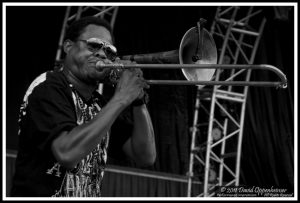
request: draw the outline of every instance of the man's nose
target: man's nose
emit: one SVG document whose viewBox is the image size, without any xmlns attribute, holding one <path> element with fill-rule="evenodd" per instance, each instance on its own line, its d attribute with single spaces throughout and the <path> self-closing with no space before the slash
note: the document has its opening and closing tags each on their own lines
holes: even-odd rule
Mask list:
<svg viewBox="0 0 300 203">
<path fill-rule="evenodd" d="M 101 49 L 93 54 L 95 55 L 95 56 L 102 59 L 106 59 L 107 57 L 103 49 Z"/>
</svg>

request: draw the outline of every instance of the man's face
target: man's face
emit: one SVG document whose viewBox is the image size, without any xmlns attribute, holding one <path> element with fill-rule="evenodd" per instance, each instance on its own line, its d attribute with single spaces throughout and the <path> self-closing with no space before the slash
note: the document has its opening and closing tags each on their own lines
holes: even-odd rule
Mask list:
<svg viewBox="0 0 300 203">
<path fill-rule="evenodd" d="M 101 69 L 103 70 L 96 69 L 96 63 L 99 61 L 104 64 L 111 63 L 103 48 L 96 52 L 91 51 L 88 46 L 86 42 L 80 40 L 87 40 L 91 38 L 97 38 L 107 43 L 112 44 L 112 38 L 110 32 L 104 27 L 96 25 L 88 25 L 85 29 L 83 33 L 79 36 L 78 41 L 72 42 L 68 42 L 70 43 L 67 49 L 66 64 L 67 67 L 76 78 L 86 83 L 91 84 L 95 84 L 97 81 L 100 82 L 106 77 L 110 70 L 108 69 Z"/>
</svg>

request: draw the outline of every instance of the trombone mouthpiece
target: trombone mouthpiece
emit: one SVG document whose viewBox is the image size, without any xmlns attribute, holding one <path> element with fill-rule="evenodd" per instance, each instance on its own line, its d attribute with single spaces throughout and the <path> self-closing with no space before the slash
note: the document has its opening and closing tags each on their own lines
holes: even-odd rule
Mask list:
<svg viewBox="0 0 300 203">
<path fill-rule="evenodd" d="M 124 68 L 124 65 L 122 64 L 106 64 L 102 62 L 104 61 L 98 61 L 96 64 L 96 68 L 101 69 L 107 68 L 114 69 L 119 68 L 117 69 Z"/>
</svg>

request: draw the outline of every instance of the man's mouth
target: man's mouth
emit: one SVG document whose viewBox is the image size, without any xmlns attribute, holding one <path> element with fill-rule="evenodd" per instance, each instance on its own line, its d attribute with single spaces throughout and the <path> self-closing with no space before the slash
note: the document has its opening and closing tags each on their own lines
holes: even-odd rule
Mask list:
<svg viewBox="0 0 300 203">
<path fill-rule="evenodd" d="M 105 66 L 106 64 L 102 61 L 97 61 L 95 64 L 96 69 L 100 71 L 104 71 L 102 70 L 106 69 Z"/>
<path fill-rule="evenodd" d="M 98 73 L 102 72 L 101 73 L 106 75 L 109 76 L 111 72 L 111 68 L 106 67 L 107 63 L 106 65 L 103 61 L 98 61 L 95 63 L 95 67 L 96 71 L 100 72 Z"/>
</svg>

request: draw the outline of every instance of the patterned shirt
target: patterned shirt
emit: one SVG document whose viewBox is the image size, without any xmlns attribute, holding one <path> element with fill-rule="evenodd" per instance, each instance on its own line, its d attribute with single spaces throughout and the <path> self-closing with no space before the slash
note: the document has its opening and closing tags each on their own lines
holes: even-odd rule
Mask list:
<svg viewBox="0 0 300 203">
<path fill-rule="evenodd" d="M 108 153 L 107 153 L 110 136 L 109 132 L 102 139 L 95 149 L 71 170 L 67 170 L 58 163 L 51 152 L 51 142 L 63 131 L 69 131 L 77 126 L 90 121 L 100 112 L 101 108 L 105 103 L 104 100 L 96 90 L 88 101 L 68 82 L 64 74 L 60 71 L 49 71 L 36 78 L 30 86 L 27 91 L 20 109 L 19 124 L 19 144 L 18 155 L 16 161 L 16 171 L 13 182 L 12 196 L 38 196 L 69 197 L 97 197 L 101 196 L 101 189 L 105 166 L 107 161 Z M 125 133 L 117 139 L 116 148 L 120 148 L 128 138 L 132 128 L 131 123 L 125 120 L 120 116 L 114 124 L 115 128 L 121 129 Z"/>
</svg>

